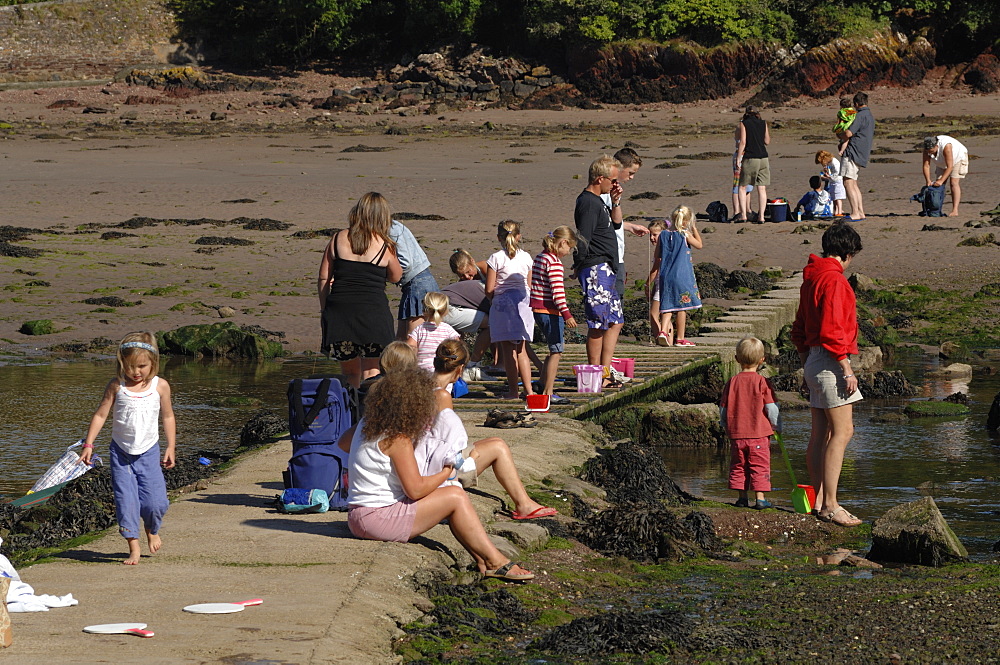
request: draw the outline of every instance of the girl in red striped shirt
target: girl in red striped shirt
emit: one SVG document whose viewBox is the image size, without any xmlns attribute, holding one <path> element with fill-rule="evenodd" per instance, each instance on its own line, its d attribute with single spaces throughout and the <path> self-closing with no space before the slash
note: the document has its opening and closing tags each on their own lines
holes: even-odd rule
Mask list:
<svg viewBox="0 0 1000 665">
<path fill-rule="evenodd" d="M 554 383 L 564 346 L 564 325 L 575 328 L 577 324 L 567 304 L 564 286 L 564 268 L 561 259 L 572 252 L 577 244 L 576 235 L 568 226 L 560 226 L 543 238 L 543 251 L 535 257 L 532 269 L 530 303 L 536 324 L 544 332 L 550 353 L 546 360 L 541 374 L 542 394 L 550 395 L 550 403 L 558 404 L 569 400 L 554 393 Z"/>
</svg>

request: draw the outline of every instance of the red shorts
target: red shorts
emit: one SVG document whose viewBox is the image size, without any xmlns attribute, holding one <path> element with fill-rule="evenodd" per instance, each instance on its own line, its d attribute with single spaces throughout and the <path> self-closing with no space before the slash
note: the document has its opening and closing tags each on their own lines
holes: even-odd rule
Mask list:
<svg viewBox="0 0 1000 665">
<path fill-rule="evenodd" d="M 742 491 L 766 492 L 771 491 L 770 476 L 770 440 L 768 436 L 758 438 L 733 439 L 731 443 L 731 464 L 729 478 L 729 488 L 733 490 Z"/>
</svg>

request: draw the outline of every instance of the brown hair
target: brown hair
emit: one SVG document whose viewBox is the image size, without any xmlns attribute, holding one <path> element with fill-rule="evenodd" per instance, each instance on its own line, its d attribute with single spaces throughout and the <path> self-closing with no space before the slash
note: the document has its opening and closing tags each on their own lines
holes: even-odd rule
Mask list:
<svg viewBox="0 0 1000 665">
<path fill-rule="evenodd" d="M 614 158 L 624 169 L 634 165 L 641 167 L 643 163 L 637 152 L 632 148 L 626 147 L 621 149 L 614 154 Z"/>
<path fill-rule="evenodd" d="M 543 249 L 554 254 L 559 243 L 564 240 L 568 242 L 571 248 L 575 248 L 578 242 L 574 231 L 567 226 L 562 225 L 547 234 L 543 239 Z"/>
<path fill-rule="evenodd" d="M 444 341 L 438 346 L 433 360 L 434 372 L 440 374 L 448 374 L 467 364 L 470 357 L 469 351 L 465 343 L 460 339 L 450 339 Z"/>
<path fill-rule="evenodd" d="M 385 375 L 401 369 L 416 367 L 418 363 L 416 352 L 408 343 L 397 340 L 388 344 L 382 352 L 379 358 L 379 366 L 381 374 Z"/>
<path fill-rule="evenodd" d="M 395 244 L 389 237 L 389 231 L 391 224 L 391 212 L 387 199 L 377 192 L 368 192 L 362 196 L 351 210 L 348 217 L 349 225 L 347 236 L 352 252 L 357 255 L 362 255 L 367 252 L 373 239 L 379 238 L 385 242 L 391 249 L 395 250 Z"/>
<path fill-rule="evenodd" d="M 126 335 L 121 341 L 117 350 L 117 375 L 120 381 L 127 381 L 129 372 L 139 361 L 148 359 L 151 364 L 151 370 L 150 377 L 157 375 L 159 368 L 159 352 L 155 335 L 149 332 L 133 332 Z M 151 348 L 144 348 L 141 344 Z"/>
<path fill-rule="evenodd" d="M 518 237 L 521 233 L 519 223 L 513 220 L 504 220 L 498 224 L 498 236 L 507 255 L 511 258 L 515 256 L 519 248 L 519 241 Z"/>
<path fill-rule="evenodd" d="M 666 230 L 666 223 L 662 220 L 655 220 L 648 223 L 647 227 L 650 232 L 661 231 Z"/>
<path fill-rule="evenodd" d="M 825 165 L 824 166 L 831 163 L 833 159 L 833 154 L 825 150 L 818 150 L 815 156 L 815 164 Z"/>
<path fill-rule="evenodd" d="M 431 373 L 416 367 L 391 372 L 372 385 L 365 400 L 365 413 L 362 431 L 365 438 L 372 440 L 402 436 L 414 442 L 431 426 L 436 415 L 437 407 L 433 392 L 435 385 Z"/>
</svg>

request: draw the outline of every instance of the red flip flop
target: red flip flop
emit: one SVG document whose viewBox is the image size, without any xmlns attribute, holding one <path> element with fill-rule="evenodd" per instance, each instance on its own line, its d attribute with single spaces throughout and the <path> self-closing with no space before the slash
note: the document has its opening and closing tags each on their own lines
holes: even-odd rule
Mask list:
<svg viewBox="0 0 1000 665">
<path fill-rule="evenodd" d="M 554 508 L 543 506 L 527 514 L 521 514 L 515 511 L 512 514 L 513 519 L 518 520 L 523 520 L 546 517 L 550 517 L 556 515 L 558 511 Z"/>
</svg>

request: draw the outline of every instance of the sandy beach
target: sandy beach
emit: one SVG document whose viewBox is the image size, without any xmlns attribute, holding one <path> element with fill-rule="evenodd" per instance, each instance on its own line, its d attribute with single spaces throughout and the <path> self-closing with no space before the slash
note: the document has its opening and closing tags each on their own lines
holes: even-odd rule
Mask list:
<svg viewBox="0 0 1000 665">
<path fill-rule="evenodd" d="M 161 104 L 123 105 L 127 94 L 157 95 L 115 83 L 103 86 L 0 91 L 0 119 L 9 124 L 0 141 L 4 177 L 0 189 L 5 204 L 2 225 L 33 230 L 9 239 L 15 246 L 43 250 L 37 258 L 2 257 L 0 339 L 9 344 L 39 347 L 102 336 L 116 338 L 136 327 L 160 330 L 217 320 L 220 305 L 236 309 L 235 321 L 283 333 L 288 352 L 318 351 L 319 324 L 314 281 L 327 229 L 344 227 L 348 210 L 364 191 L 385 193 L 396 212 L 435 217 L 406 221 L 426 249 L 440 284 L 451 281 L 446 258 L 459 246 L 483 258 L 496 249 L 495 223 L 508 218 L 522 221 L 525 248 L 534 254 L 545 231 L 572 222 L 572 203 L 584 185 L 589 161 L 631 141 L 645 162 L 626 190 L 625 215 L 660 218 L 682 203 L 701 213 L 713 199 L 730 204 L 732 132 L 740 116 L 737 98 L 696 104 L 605 107 L 599 110 L 531 111 L 484 109 L 401 116 L 398 111 L 363 115 L 264 105 L 276 92 L 208 94 Z M 858 226 L 866 248 L 851 267 L 876 279 L 970 290 L 995 280 L 999 247 L 956 247 L 960 239 L 988 232 L 963 226 L 997 204 L 1000 187 L 1000 126 L 992 117 L 1000 96 L 971 96 L 931 79 L 918 88 L 871 90 L 871 107 L 877 120 L 876 159 L 860 178 L 869 218 Z M 832 149 L 833 100 L 802 99 L 762 113 L 772 127 L 770 198 L 782 196 L 794 203 L 807 189 L 816 149 Z M 702 223 L 706 246 L 694 259 L 733 267 L 801 269 L 809 252 L 819 250 L 819 232 L 793 233 L 795 222 L 742 225 Z M 918 216 L 919 205 L 909 200 L 922 186 L 918 140 L 928 133 L 947 133 L 965 142 L 972 156 L 960 217 L 929 220 Z M 645 277 L 651 249 L 645 239 L 628 240 L 629 284 Z M 352 82 L 312 75 L 286 84 L 306 98 Z M 17 332 L 24 320 L 53 319 L 58 333 L 32 337 Z M 244 217 L 289 223 L 285 230 L 247 230 Z M 115 295 L 129 304 L 107 307 L 81 301 Z M 47 109 L 60 99 L 75 99 L 82 107 Z M 82 113 L 84 106 L 101 106 L 107 114 Z M 144 224 L 119 225 L 136 217 L 152 218 Z M 929 222 L 949 230 L 920 231 Z"/>
</svg>

